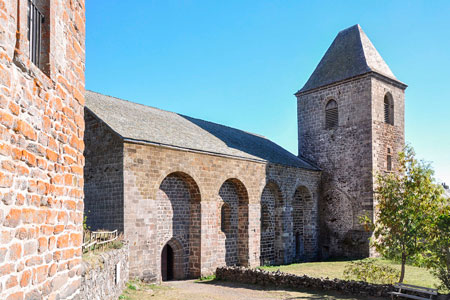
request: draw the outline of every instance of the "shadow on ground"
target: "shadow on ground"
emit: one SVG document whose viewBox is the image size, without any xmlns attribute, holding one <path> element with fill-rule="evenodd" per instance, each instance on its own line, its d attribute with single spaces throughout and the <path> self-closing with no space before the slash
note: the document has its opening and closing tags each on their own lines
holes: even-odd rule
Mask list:
<svg viewBox="0 0 450 300">
<path fill-rule="evenodd" d="M 282 300 L 297 300 L 304 299 L 327 300 L 364 300 L 379 300 L 382 298 L 363 296 L 351 296 L 347 295 L 334 291 L 328 291 L 324 292 L 305 288 L 299 289 L 292 289 L 284 288 L 273 286 L 262 286 L 250 284 L 239 283 L 226 281 L 216 280 L 212 280 L 208 281 L 198 281 L 195 283 L 200 284 L 209 285 L 221 287 L 234 288 L 250 289 L 250 290 L 270 292 L 284 292 L 292 295 L 286 295 Z"/>
</svg>

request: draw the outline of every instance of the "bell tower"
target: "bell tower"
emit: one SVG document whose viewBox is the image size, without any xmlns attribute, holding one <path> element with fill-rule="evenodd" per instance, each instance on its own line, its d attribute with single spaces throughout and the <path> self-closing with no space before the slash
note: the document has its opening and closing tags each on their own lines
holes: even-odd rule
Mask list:
<svg viewBox="0 0 450 300">
<path fill-rule="evenodd" d="M 359 221 L 359 217 L 365 214 L 372 216 L 375 208 L 374 189 L 374 175 L 378 172 L 390 172 L 395 170 L 395 155 L 404 147 L 404 92 L 407 86 L 396 78 L 359 25 L 355 25 L 340 32 L 336 37 L 307 82 L 296 94 L 298 109 L 298 137 L 299 155 L 316 163 L 322 170 L 321 200 L 319 205 L 320 227 L 320 241 L 322 257 L 366 257 L 370 255 L 368 239 L 371 233 L 365 232 Z"/>
</svg>

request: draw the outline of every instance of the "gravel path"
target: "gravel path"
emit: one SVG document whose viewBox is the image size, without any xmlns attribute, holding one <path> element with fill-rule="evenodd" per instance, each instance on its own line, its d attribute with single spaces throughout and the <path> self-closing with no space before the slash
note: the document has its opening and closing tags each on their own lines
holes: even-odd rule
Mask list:
<svg viewBox="0 0 450 300">
<path fill-rule="evenodd" d="M 122 299 L 133 299 L 172 300 L 259 300 L 265 300 L 269 299 L 280 300 L 287 300 L 314 299 L 319 300 L 323 299 L 332 300 L 380 300 L 380 298 L 349 297 L 334 293 L 325 293 L 310 291 L 296 291 L 280 289 L 267 289 L 257 286 L 218 281 L 202 282 L 197 282 L 194 280 L 187 280 L 183 281 L 177 281 L 165 282 L 159 286 L 152 286 L 147 289 L 144 287 L 137 291 L 130 291 L 130 294 L 123 294 L 128 296 Z"/>
</svg>

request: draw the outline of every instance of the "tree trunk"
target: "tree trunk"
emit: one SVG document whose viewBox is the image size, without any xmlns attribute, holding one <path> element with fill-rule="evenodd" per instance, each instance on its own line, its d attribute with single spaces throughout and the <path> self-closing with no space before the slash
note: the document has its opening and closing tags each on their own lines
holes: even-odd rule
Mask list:
<svg viewBox="0 0 450 300">
<path fill-rule="evenodd" d="M 399 283 L 402 283 L 404 279 L 405 271 L 406 258 L 406 254 L 404 253 L 402 253 L 401 264 L 401 272 L 400 276 Z"/>
</svg>

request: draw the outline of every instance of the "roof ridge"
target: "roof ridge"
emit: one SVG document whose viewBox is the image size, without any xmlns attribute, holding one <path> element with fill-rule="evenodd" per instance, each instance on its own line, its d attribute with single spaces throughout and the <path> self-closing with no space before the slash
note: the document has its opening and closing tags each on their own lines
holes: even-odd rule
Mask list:
<svg viewBox="0 0 450 300">
<path fill-rule="evenodd" d="M 378 73 L 394 80 L 399 81 L 393 73 L 389 66 L 378 51 L 362 28 L 358 24 L 358 29 L 360 37 L 360 41 L 363 53 L 365 57 L 365 62 L 368 68 L 372 71 Z M 369 63 L 374 59 L 378 59 L 378 63 L 374 66 Z M 372 49 L 372 53 L 369 53 L 371 49 Z M 381 69 L 384 68 L 384 70 Z"/>
<path fill-rule="evenodd" d="M 87 90 L 86 95 L 86 108 L 111 129 L 124 139 L 129 140 L 147 142 L 157 145 L 165 145 L 183 149 L 188 149 L 208 153 L 213 153 L 253 160 L 256 159 L 278 164 L 313 170 L 319 170 L 316 166 L 304 160 L 265 137 L 236 128 L 156 108 L 115 97 Z"/>
<path fill-rule="evenodd" d="M 378 73 L 393 80 L 401 83 L 395 76 L 359 24 L 357 24 L 340 31 L 336 36 L 307 81 L 304 85 L 297 93 L 301 93 L 338 82 L 350 78 L 370 72 Z"/>
<path fill-rule="evenodd" d="M 138 105 L 143 106 L 147 108 L 150 108 L 155 109 L 160 111 L 178 115 L 183 117 L 187 117 L 193 119 L 221 126 L 240 131 L 269 140 L 266 136 L 256 133 L 237 128 L 226 125 L 219 123 L 198 118 L 171 111 L 144 104 L 135 102 L 125 99 L 119 98 L 114 96 L 108 95 L 94 91 L 90 90 L 86 90 L 86 92 L 89 92 L 108 97 L 122 101 L 130 103 L 134 105 Z"/>
<path fill-rule="evenodd" d="M 160 111 L 172 113 L 177 114 L 177 113 L 170 111 L 158 108 L 159 107 L 156 107 L 144 104 L 121 98 L 114 96 L 109 95 L 94 91 L 90 90 L 86 90 L 86 92 L 94 93 L 100 95 L 108 97 L 122 101 L 130 103 L 134 105 L 138 105 L 143 106 L 149 108 L 155 109 Z"/>
</svg>

